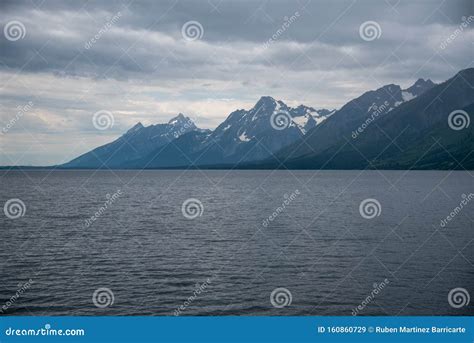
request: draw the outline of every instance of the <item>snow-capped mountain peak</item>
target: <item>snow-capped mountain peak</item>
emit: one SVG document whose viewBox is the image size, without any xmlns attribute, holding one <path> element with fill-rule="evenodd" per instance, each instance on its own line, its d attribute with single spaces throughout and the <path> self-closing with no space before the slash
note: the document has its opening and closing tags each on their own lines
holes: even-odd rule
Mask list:
<svg viewBox="0 0 474 343">
<path fill-rule="evenodd" d="M 168 124 L 170 125 L 177 126 L 181 126 L 186 125 L 195 126 L 194 122 L 188 117 L 187 117 L 181 113 L 180 112 L 177 116 L 169 120 Z"/>
<path fill-rule="evenodd" d="M 277 150 L 284 145 L 292 142 L 300 138 L 310 130 L 331 115 L 334 111 L 324 110 L 315 110 L 314 108 L 302 105 L 293 108 L 289 106 L 282 101 L 269 96 L 262 96 L 250 110 L 238 110 L 231 113 L 224 122 L 219 125 L 208 137 L 204 139 L 205 144 L 212 144 L 216 143 L 221 147 L 226 147 L 225 150 L 233 154 L 241 150 L 244 145 L 253 145 L 264 140 L 268 147 L 268 151 L 261 151 L 262 154 Z M 277 121 L 282 119 L 285 126 L 280 131 L 272 121 Z"/>
</svg>

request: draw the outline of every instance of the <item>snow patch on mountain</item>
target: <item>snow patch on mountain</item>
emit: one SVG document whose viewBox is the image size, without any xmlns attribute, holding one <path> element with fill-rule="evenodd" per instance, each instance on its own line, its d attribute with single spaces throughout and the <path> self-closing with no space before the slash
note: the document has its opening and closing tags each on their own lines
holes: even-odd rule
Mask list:
<svg viewBox="0 0 474 343">
<path fill-rule="evenodd" d="M 409 101 L 415 98 L 417 96 L 407 91 L 403 91 L 401 92 L 402 96 L 402 97 L 405 102 L 408 101 Z"/>
<path fill-rule="evenodd" d="M 249 142 L 251 139 L 248 137 L 247 137 L 245 132 L 243 133 L 238 137 L 241 142 Z"/>
<path fill-rule="evenodd" d="M 307 124 L 310 119 L 310 117 L 305 116 L 302 116 L 298 117 L 294 117 L 292 118 L 293 122 L 295 122 L 299 127 L 303 127 L 304 128 Z"/>
</svg>

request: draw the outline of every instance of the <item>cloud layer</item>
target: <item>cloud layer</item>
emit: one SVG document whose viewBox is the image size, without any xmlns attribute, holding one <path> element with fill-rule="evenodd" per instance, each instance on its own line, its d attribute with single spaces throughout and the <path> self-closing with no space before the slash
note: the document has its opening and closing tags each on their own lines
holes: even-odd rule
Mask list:
<svg viewBox="0 0 474 343">
<path fill-rule="evenodd" d="M 336 108 L 365 91 L 391 82 L 407 87 L 421 76 L 439 82 L 472 65 L 473 21 L 468 20 L 474 15 L 471 0 L 439 1 L 225 1 L 123 1 L 66 2 L 62 1 L 2 1 L 0 8 L 0 21 L 3 33 L 0 39 L 0 118 L 4 133 L 0 135 L 0 164 L 48 164 L 62 162 L 97 145 L 111 140 L 138 121 L 148 124 L 164 122 L 180 112 L 190 115 L 200 127 L 213 128 L 235 109 L 251 107 L 261 95 L 270 95 L 292 105 L 303 104 L 319 108 Z M 104 109 L 114 113 L 115 125 L 109 130 L 99 133 L 90 122 L 94 113 Z M 378 38 L 371 40 L 361 38 L 360 27 L 367 20 L 378 23 Z M 5 29 L 14 20 L 24 25 L 24 38 L 11 40 Z M 196 20 L 199 39 L 183 36 L 183 24 Z M 30 101 L 33 105 L 27 111 L 22 110 Z"/>
</svg>

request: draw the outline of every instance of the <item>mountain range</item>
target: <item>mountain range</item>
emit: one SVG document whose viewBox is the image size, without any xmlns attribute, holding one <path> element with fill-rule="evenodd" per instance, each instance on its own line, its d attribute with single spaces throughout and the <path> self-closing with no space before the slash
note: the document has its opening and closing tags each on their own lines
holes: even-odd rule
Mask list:
<svg viewBox="0 0 474 343">
<path fill-rule="evenodd" d="M 473 128 L 469 124 L 470 114 L 474 113 L 474 67 L 460 71 L 450 79 L 438 85 L 429 80 L 420 79 L 407 89 L 391 84 L 369 91 L 350 101 L 338 110 L 316 109 L 303 105 L 292 107 L 269 96 L 262 96 L 251 110 L 240 109 L 233 112 L 214 130 L 199 129 L 191 119 L 182 114 L 165 123 L 145 127 L 139 122 L 116 140 L 86 153 L 59 167 L 64 168 L 137 168 L 178 168 L 309 169 L 474 169 L 473 141 Z M 462 128 L 453 128 L 452 118 L 459 120 L 461 115 L 465 121 Z"/>
<path fill-rule="evenodd" d="M 261 160 L 270 156 L 282 148 L 301 139 L 306 133 L 330 117 L 336 111 L 324 109 L 317 110 L 301 105 L 295 108 L 290 107 L 281 101 L 277 101 L 271 97 L 263 96 L 250 111 L 240 109 L 233 112 L 214 131 L 199 129 L 191 119 L 181 114 L 171 120 L 166 124 L 161 124 L 144 127 L 141 123 L 137 124 L 116 140 L 82 155 L 62 166 L 69 168 L 148 168 L 207 165 L 226 163 L 233 164 L 244 162 Z M 271 114 L 279 114 L 288 119 L 287 125 L 280 130 L 278 126 L 278 117 L 273 122 L 276 128 L 272 127 Z"/>
</svg>

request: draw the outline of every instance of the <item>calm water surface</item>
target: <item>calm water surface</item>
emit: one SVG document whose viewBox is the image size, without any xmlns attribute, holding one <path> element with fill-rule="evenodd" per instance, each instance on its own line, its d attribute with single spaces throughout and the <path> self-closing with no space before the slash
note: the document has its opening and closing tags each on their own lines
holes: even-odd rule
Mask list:
<svg viewBox="0 0 474 343">
<path fill-rule="evenodd" d="M 2 207 L 9 199 L 20 198 L 27 207 L 24 216 L 13 220 L 0 213 L 0 307 L 6 305 L 2 314 L 19 315 L 173 315 L 181 306 L 180 315 L 349 315 L 384 281 L 384 286 L 360 311 L 360 315 L 465 315 L 474 313 L 473 300 L 470 305 L 457 309 L 449 305 L 448 292 L 455 287 L 466 288 L 474 298 L 474 201 L 470 202 L 443 227 L 439 224 L 460 204 L 463 195 L 474 193 L 473 172 L 383 171 L 50 171 L 0 171 L 0 198 Z M 368 197 L 380 202 L 380 214 L 371 219 L 364 219 L 359 212 L 359 204 Z M 283 308 L 275 308 L 270 301 L 271 292 L 280 286 L 291 292 L 291 304 Z M 202 214 L 189 220 L 182 214 L 182 204 L 191 197 L 202 202 Z M 93 294 L 98 288 L 109 288 L 113 294 L 113 304 L 103 309 L 94 305 Z M 31 279 L 33 283 L 24 289 L 20 288 Z"/>
</svg>

